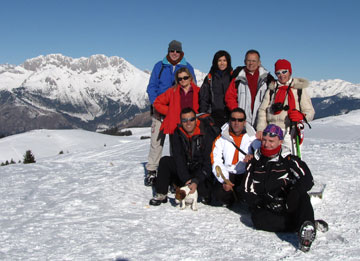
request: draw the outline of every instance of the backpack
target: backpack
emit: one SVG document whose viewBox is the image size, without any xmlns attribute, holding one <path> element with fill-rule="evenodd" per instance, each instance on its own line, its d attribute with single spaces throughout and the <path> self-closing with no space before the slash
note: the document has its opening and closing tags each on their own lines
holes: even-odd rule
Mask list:
<svg viewBox="0 0 360 261">
<path fill-rule="evenodd" d="M 160 78 L 164 68 L 163 63 L 161 65 L 161 69 L 159 73 L 158 79 L 160 80 Z"/>
<path fill-rule="evenodd" d="M 275 81 L 274 77 L 269 73 L 268 72 L 266 79 L 267 77 L 266 83 L 268 87 L 269 85 L 272 81 Z M 234 72 L 234 75 L 232 79 L 236 78 L 239 73 L 242 69 L 246 67 L 247 66 L 239 66 L 239 68 L 238 66 Z M 238 80 L 239 81 L 235 81 L 235 87 L 237 90 L 240 82 L 240 81 Z M 236 75 L 235 73 L 236 71 Z"/>
<path fill-rule="evenodd" d="M 234 69 L 236 70 L 232 70 L 230 73 L 230 82 L 234 79 L 245 66 L 239 66 Z M 211 89 L 212 87 L 212 76 L 210 72 L 209 72 L 207 76 L 208 82 L 210 86 Z"/>
</svg>

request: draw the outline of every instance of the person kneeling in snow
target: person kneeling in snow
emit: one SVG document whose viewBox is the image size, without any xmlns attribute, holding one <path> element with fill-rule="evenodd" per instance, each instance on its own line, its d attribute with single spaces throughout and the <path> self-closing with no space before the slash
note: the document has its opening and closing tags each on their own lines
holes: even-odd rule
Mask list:
<svg viewBox="0 0 360 261">
<path fill-rule="evenodd" d="M 250 136 L 246 131 L 246 115 L 244 110 L 237 107 L 231 111 L 229 122 L 223 125 L 221 132 L 214 141 L 211 156 L 212 167 L 213 175 L 217 178 L 217 182 L 214 185 L 214 192 L 216 199 L 222 203 L 225 207 L 230 207 L 238 200 L 239 196 L 237 192 L 240 185 L 246 169 L 246 156 L 254 153 L 254 150 L 259 147 L 258 140 L 255 141 L 255 136 Z"/>
<path fill-rule="evenodd" d="M 173 143 L 172 156 L 165 156 L 160 159 L 157 178 L 155 184 L 156 193 L 155 197 L 150 200 L 149 204 L 156 206 L 167 202 L 168 186 L 174 184 L 179 187 L 188 185 L 190 189 L 190 193 L 194 193 L 197 188 L 199 196 L 202 198 L 202 203 L 209 204 L 210 200 L 212 180 L 210 157 L 212 142 L 216 135 L 215 130 L 209 125 L 205 119 L 201 120 L 197 119 L 195 111 L 191 108 L 187 107 L 182 110 L 180 116 L 180 123 L 174 132 L 172 140 Z"/>
<path fill-rule="evenodd" d="M 289 232 L 298 231 L 299 241 L 299 248 L 305 252 L 309 251 L 311 245 L 315 238 L 316 233 L 313 208 L 311 204 L 310 198 L 307 193 L 313 186 L 313 177 L 306 163 L 301 160 L 296 156 L 290 155 L 282 155 L 283 130 L 278 126 L 271 123 L 264 129 L 261 142 L 261 148 L 255 151 L 254 156 L 247 167 L 246 175 L 242 184 L 242 193 L 245 200 L 249 205 L 254 226 L 257 229 L 273 232 Z"/>
</svg>

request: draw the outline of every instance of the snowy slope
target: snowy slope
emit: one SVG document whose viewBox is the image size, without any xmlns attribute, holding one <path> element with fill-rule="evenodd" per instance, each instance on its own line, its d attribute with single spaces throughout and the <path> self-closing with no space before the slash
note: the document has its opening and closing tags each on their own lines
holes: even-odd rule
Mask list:
<svg viewBox="0 0 360 261">
<path fill-rule="evenodd" d="M 326 219 L 331 229 L 326 233 L 319 232 L 310 252 L 304 253 L 296 249 L 297 241 L 295 234 L 283 233 L 277 234 L 253 230 L 247 208 L 240 205 L 231 210 L 199 204 L 199 211 L 195 212 L 189 209 L 182 211 L 170 203 L 151 208 L 147 203 L 152 196 L 151 189 L 143 185 L 144 171 L 150 140 L 140 140 L 140 136 L 149 135 L 150 128 L 132 129 L 133 137 L 114 137 L 77 130 L 63 131 L 33 131 L 0 139 L 0 151 L 1 159 L 22 155 L 26 149 L 33 149 L 37 164 L 18 164 L 0 167 L 0 260 L 359 260 L 360 250 L 360 230 L 359 207 L 360 189 L 359 160 L 360 110 L 345 115 L 314 121 L 312 130 L 307 129 L 303 155 L 310 167 L 317 182 L 323 182 L 327 184 L 323 200 L 314 200 L 315 217 Z M 64 154 L 58 155 L 59 150 L 64 150 Z"/>
</svg>

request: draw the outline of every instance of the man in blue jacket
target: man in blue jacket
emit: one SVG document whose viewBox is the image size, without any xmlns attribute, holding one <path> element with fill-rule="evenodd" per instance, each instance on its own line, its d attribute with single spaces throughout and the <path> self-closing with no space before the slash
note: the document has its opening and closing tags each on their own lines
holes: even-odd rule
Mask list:
<svg viewBox="0 0 360 261">
<path fill-rule="evenodd" d="M 164 116 L 157 112 L 152 106 L 156 98 L 163 93 L 169 88 L 175 84 L 175 74 L 178 69 L 182 67 L 186 67 L 189 69 L 193 76 L 194 81 L 196 81 L 194 70 L 192 66 L 185 60 L 181 42 L 174 40 L 169 43 L 167 56 L 161 61 L 155 64 L 148 84 L 147 91 L 151 105 L 152 124 L 151 129 L 151 141 L 148 162 L 146 165 L 147 175 L 144 182 L 146 186 L 152 186 L 156 177 L 157 170 L 162 153 L 165 138 L 165 134 L 160 131 L 161 122 Z"/>
</svg>

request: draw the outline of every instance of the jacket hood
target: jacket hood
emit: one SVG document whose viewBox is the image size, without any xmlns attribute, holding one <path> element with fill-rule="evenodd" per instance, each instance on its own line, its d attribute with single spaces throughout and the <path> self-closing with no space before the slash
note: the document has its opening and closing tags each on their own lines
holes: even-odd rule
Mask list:
<svg viewBox="0 0 360 261">
<path fill-rule="evenodd" d="M 235 79 L 235 81 L 241 80 L 246 82 L 247 81 L 246 79 L 246 75 L 245 68 L 247 67 L 244 67 L 239 73 Z M 262 78 L 266 77 L 269 73 L 263 66 L 260 66 L 259 69 L 259 79 Z"/>
<path fill-rule="evenodd" d="M 165 66 L 166 65 L 172 66 L 172 65 L 167 59 L 167 57 L 165 57 L 162 62 Z M 187 64 L 185 57 L 184 56 L 178 64 L 180 64 L 186 66 Z"/>
<path fill-rule="evenodd" d="M 190 138 L 197 135 L 204 135 L 200 127 L 201 121 L 198 119 L 197 118 L 196 126 L 192 135 L 189 135 L 183 128 L 180 122 L 178 125 L 178 128 L 179 132 L 180 132 L 185 136 L 188 138 Z"/>
<path fill-rule="evenodd" d="M 230 132 L 230 127 L 229 123 L 225 123 L 222 127 L 221 130 L 221 136 L 225 139 L 231 142 L 232 142 L 235 140 L 231 137 Z M 242 132 L 243 134 L 247 133 L 246 130 L 245 126 L 244 129 Z"/>
<path fill-rule="evenodd" d="M 293 78 L 293 80 L 291 84 L 291 88 L 292 87 L 295 89 L 303 89 L 308 87 L 309 85 L 309 81 L 303 78 Z M 272 82 L 269 86 L 270 91 L 271 90 L 275 90 L 277 85 L 277 83 L 276 82 Z"/>
</svg>

